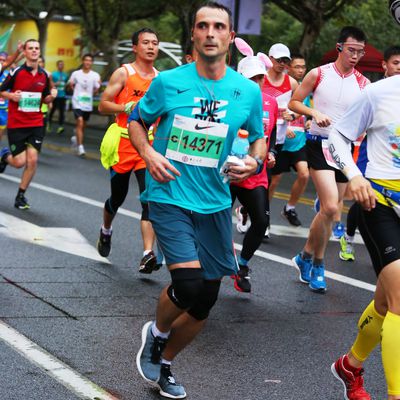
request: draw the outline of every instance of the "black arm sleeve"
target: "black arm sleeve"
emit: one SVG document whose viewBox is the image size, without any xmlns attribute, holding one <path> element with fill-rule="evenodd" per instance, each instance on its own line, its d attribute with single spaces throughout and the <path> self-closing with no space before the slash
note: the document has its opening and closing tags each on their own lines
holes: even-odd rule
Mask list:
<svg viewBox="0 0 400 400">
<path fill-rule="evenodd" d="M 275 150 L 276 138 L 276 125 L 275 125 L 272 130 L 269 139 L 269 152 L 273 153 L 276 158 L 277 153 L 276 148 Z"/>
</svg>

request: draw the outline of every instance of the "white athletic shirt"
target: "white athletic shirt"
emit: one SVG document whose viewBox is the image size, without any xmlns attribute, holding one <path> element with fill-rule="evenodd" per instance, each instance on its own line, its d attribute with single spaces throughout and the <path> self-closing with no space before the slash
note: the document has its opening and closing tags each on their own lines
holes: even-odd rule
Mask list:
<svg viewBox="0 0 400 400">
<path fill-rule="evenodd" d="M 73 109 L 79 109 L 83 111 L 91 112 L 93 109 L 93 92 L 99 88 L 101 79 L 99 74 L 94 71 L 89 71 L 88 73 L 84 73 L 82 69 L 73 72 L 69 80 L 71 82 L 75 85 L 72 98 L 72 105 Z"/>
<path fill-rule="evenodd" d="M 345 112 L 368 82 L 367 78 L 358 71 L 354 69 L 346 75 L 342 75 L 336 67 L 335 63 L 331 63 L 318 67 L 318 77 L 313 92 L 313 96 L 314 108 L 320 112 L 327 115 L 331 120 L 331 125 L 328 127 L 319 127 L 313 118 L 310 130 L 311 134 L 320 136 L 325 138 L 328 137 L 331 127 Z"/>
<path fill-rule="evenodd" d="M 400 180 L 400 115 L 398 106 L 400 103 L 400 74 L 377 82 L 367 86 L 357 100 L 347 111 L 334 127 L 339 133 L 351 141 L 355 141 L 361 133 L 367 130 L 367 149 L 368 161 L 366 169 L 365 176 L 369 178 L 391 180 Z"/>
</svg>

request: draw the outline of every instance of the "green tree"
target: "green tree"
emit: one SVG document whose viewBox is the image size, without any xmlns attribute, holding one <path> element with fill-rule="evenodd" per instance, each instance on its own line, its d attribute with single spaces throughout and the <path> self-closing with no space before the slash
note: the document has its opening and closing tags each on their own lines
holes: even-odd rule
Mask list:
<svg viewBox="0 0 400 400">
<path fill-rule="evenodd" d="M 48 24 L 56 12 L 60 11 L 66 7 L 66 3 L 61 0 L 14 0 L 6 3 L 6 8 L 13 12 L 15 17 L 22 17 L 31 19 L 35 22 L 39 35 L 38 41 L 39 40 L 41 47 L 41 53 L 45 54 L 47 40 Z"/>
<path fill-rule="evenodd" d="M 123 25 L 128 21 L 146 18 L 152 16 L 159 15 L 166 9 L 166 2 L 159 0 L 153 0 L 150 7 L 147 2 L 135 0 L 131 1 L 125 0 L 74 0 L 75 4 L 81 13 L 83 37 L 90 46 L 96 50 L 100 50 L 104 55 L 104 59 L 108 64 L 104 72 L 104 76 L 109 76 L 118 65 L 117 54 L 117 49 Z"/>
<path fill-rule="evenodd" d="M 357 0 L 317 0 L 313 1 L 307 0 L 298 0 L 294 1 L 290 0 L 272 0 L 276 5 L 302 23 L 303 28 L 298 47 L 302 54 L 308 57 L 311 52 L 320 33 L 324 25 L 331 19 L 340 13 L 346 5 L 348 6 L 361 1 Z M 288 25 L 283 25 L 284 27 Z"/>
</svg>

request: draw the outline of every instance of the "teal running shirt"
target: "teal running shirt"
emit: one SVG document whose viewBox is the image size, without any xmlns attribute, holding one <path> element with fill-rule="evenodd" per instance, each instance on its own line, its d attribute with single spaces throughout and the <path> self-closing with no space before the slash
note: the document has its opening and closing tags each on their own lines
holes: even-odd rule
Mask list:
<svg viewBox="0 0 400 400">
<path fill-rule="evenodd" d="M 128 122 L 134 119 L 138 112 L 142 121 L 150 125 L 160 116 L 161 120 L 154 136 L 153 148 L 164 156 L 182 173 L 175 180 L 164 184 L 154 180 L 148 172 L 146 176 L 146 189 L 142 195 L 141 200 L 172 204 L 186 209 L 205 214 L 212 213 L 231 207 L 231 197 L 228 183 L 224 183 L 218 171 L 231 150 L 233 140 L 240 128 L 249 130 L 249 143 L 264 137 L 262 121 L 262 100 L 259 86 L 227 67 L 225 77 L 216 81 L 204 79 L 198 75 L 195 62 L 162 72 L 153 80 L 149 89 L 130 116 Z"/>
</svg>

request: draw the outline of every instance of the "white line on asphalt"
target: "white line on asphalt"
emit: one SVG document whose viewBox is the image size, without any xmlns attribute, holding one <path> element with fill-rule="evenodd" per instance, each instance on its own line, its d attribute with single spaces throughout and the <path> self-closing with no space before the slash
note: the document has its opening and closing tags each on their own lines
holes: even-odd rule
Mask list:
<svg viewBox="0 0 400 400">
<path fill-rule="evenodd" d="M 35 183 L 31 183 L 30 186 L 51 193 L 87 204 L 103 208 L 105 204 L 86 197 L 77 195 L 64 191 L 56 189 L 43 185 Z M 332 272 L 325 270 L 325 276 L 333 280 L 373 292 L 375 291 L 376 286 L 368 283 Z M 291 260 L 283 257 L 262 251 L 258 250 L 254 253 L 257 256 L 286 265 L 292 266 Z M 140 214 L 127 210 L 119 208 L 118 213 L 137 219 L 141 218 Z M 20 179 L 7 175 L 0 175 L 1 178 L 14 182 L 19 183 Z M 242 246 L 235 243 L 235 248 L 240 250 Z"/>
<path fill-rule="evenodd" d="M 83 376 L 76 372 L 67 365 L 53 356 L 7 324 L 0 320 L 0 339 L 26 358 L 31 362 L 43 369 L 46 373 L 58 381 L 68 389 L 73 392 L 82 399 L 101 400 L 117 400 L 117 397 L 115 397 Z"/>
</svg>

